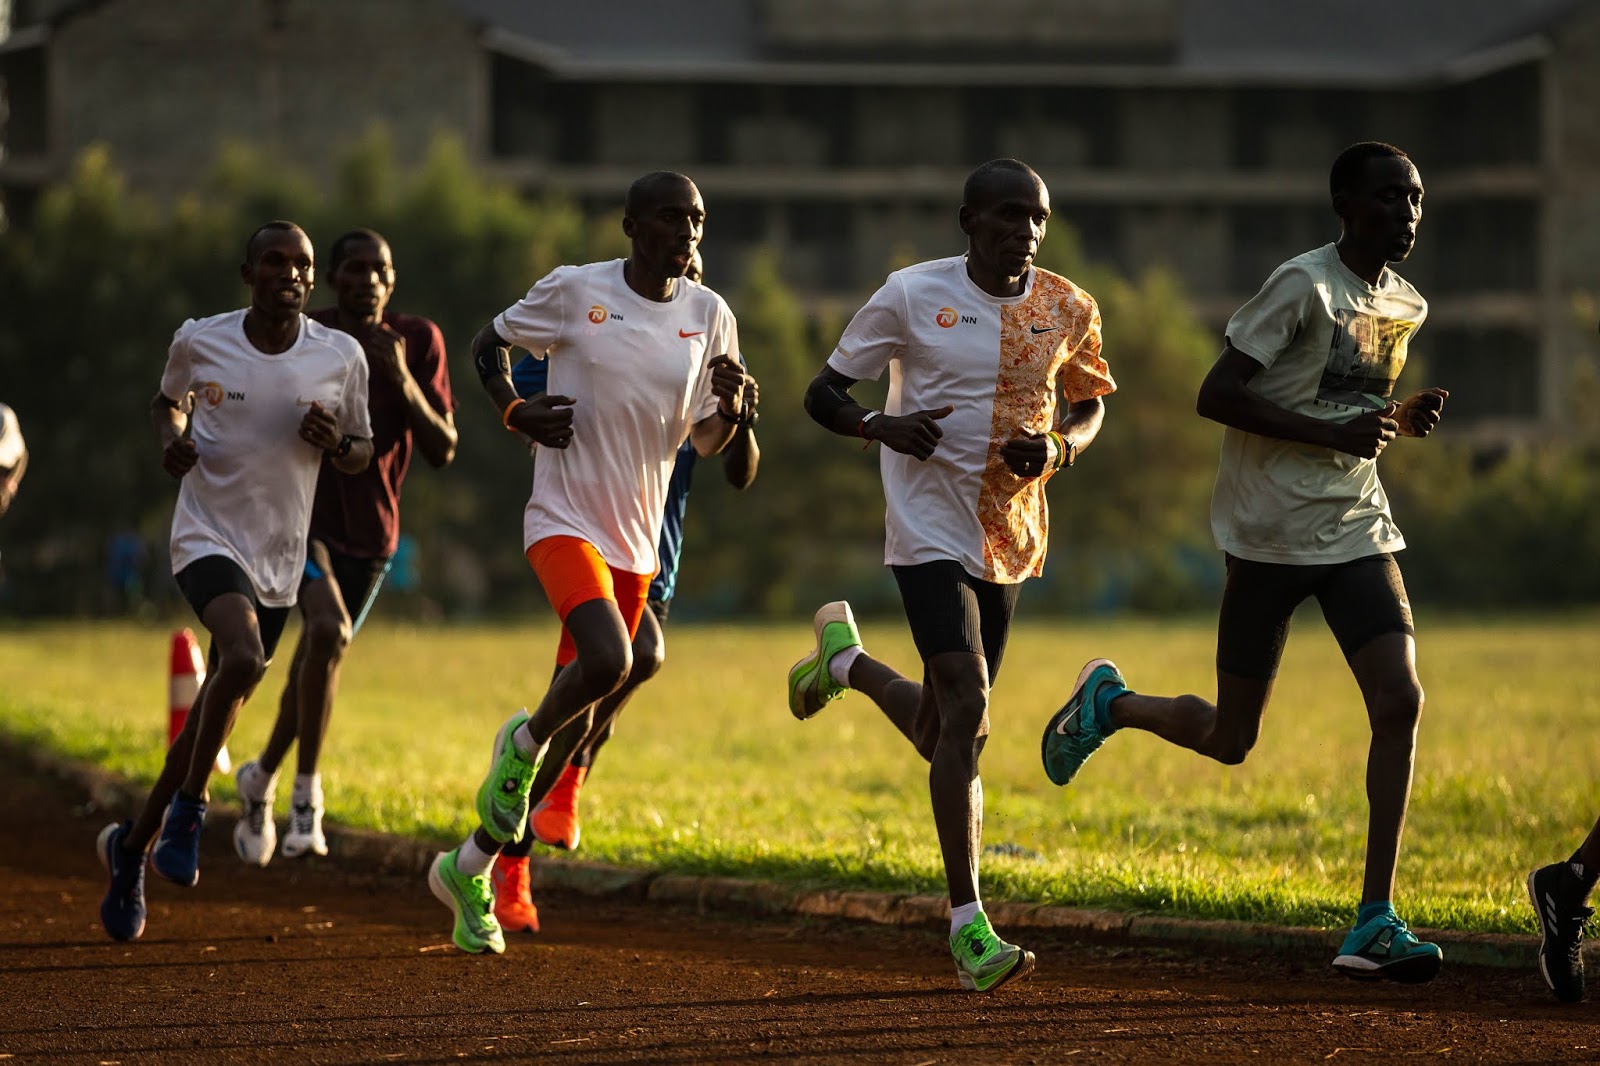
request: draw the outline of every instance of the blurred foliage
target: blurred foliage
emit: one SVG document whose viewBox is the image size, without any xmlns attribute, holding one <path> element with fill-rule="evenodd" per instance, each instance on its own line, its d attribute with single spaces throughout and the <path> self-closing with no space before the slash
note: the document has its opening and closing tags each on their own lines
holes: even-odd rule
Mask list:
<svg viewBox="0 0 1600 1066">
<path fill-rule="evenodd" d="M 0 235 L 0 398 L 17 409 L 33 455 L 26 484 L 0 528 L 8 579 L 0 605 L 23 614 L 108 612 L 175 598 L 164 556 L 175 486 L 161 471 L 146 413 L 172 333 L 183 320 L 237 308 L 246 297 L 236 269 L 245 237 L 265 219 L 292 218 L 311 232 L 322 258 L 338 232 L 370 225 L 392 241 L 399 279 L 394 308 L 435 319 L 450 346 L 461 442 L 455 466 L 440 474 L 415 463 L 405 491 L 403 528 L 418 541 L 422 596 L 385 595 L 381 609 L 469 614 L 542 608 L 544 600 L 518 549 L 531 461 L 501 430 L 467 360 L 467 343 L 480 327 L 556 265 L 626 254 L 617 213 L 592 219 L 563 199 L 528 200 L 477 173 L 459 142 L 441 138 L 419 168 L 403 171 L 381 129 L 355 145 L 326 189 L 244 147 L 229 147 L 187 198 L 163 207 L 127 189 L 104 149 L 89 149 L 26 222 Z M 1030 614 L 1127 607 L 1161 611 L 1211 607 L 1222 579 L 1206 518 L 1220 429 L 1193 414 L 1194 393 L 1219 344 L 1197 321 L 1175 279 L 1157 270 L 1130 279 L 1090 260 L 1069 228 L 1055 226 L 1038 260 L 1094 294 L 1103 312 L 1106 357 L 1118 382 L 1099 440 L 1051 484 L 1052 552 L 1044 576 L 1023 595 Z M 741 277 L 724 277 L 708 262 L 708 281 L 728 298 L 739 319 L 742 348 L 762 387 L 761 476 L 746 494 L 728 489 L 714 460 L 697 472 L 677 608 L 680 615 L 805 615 L 820 601 L 849 595 L 864 612 L 899 612 L 898 597 L 881 564 L 883 507 L 875 453 L 818 429 L 801 410 L 800 395 L 835 343 L 846 317 L 807 310 L 784 281 L 780 258 L 759 252 L 742 257 Z M 1403 560 L 1416 599 L 1485 604 L 1600 599 L 1600 440 L 1490 455 L 1448 438 L 1421 445 L 1403 440 L 1385 456 L 1385 478 L 1412 548 Z M 107 560 L 112 539 L 146 544 L 139 589 L 112 588 Z M 862 383 L 857 394 L 882 399 L 882 383 Z M 1582 379 L 1573 390 L 1593 398 L 1595 382 Z"/>
</svg>

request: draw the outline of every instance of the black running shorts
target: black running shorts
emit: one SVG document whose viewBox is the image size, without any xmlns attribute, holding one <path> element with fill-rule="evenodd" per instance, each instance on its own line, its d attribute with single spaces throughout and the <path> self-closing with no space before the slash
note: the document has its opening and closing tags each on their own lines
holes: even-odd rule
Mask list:
<svg viewBox="0 0 1600 1066">
<path fill-rule="evenodd" d="M 314 539 L 309 542 L 307 558 L 301 584 L 302 589 L 308 583 L 331 575 L 337 585 L 351 623 L 352 638 L 359 631 L 376 598 L 391 565 L 391 557 L 364 558 L 347 555 L 328 547 L 324 542 Z"/>
<path fill-rule="evenodd" d="M 1382 553 L 1339 564 L 1321 565 L 1270 564 L 1227 556 L 1227 577 L 1218 627 L 1217 669 L 1244 678 L 1269 680 L 1275 677 L 1296 607 L 1309 596 L 1315 596 L 1347 661 L 1375 637 L 1397 632 L 1414 635 L 1412 614 L 1398 564 L 1392 554 Z"/>
<path fill-rule="evenodd" d="M 990 684 L 998 676 L 1021 583 L 998 584 L 971 577 L 960 564 L 946 559 L 912 566 L 893 566 L 913 639 L 924 662 L 934 655 L 949 652 L 964 652 L 982 655 L 987 663 Z"/>
<path fill-rule="evenodd" d="M 258 600 L 251 580 L 237 562 L 225 556 L 207 556 L 194 561 L 176 574 L 175 579 L 181 591 L 197 615 L 203 621 L 206 607 L 219 596 L 230 593 L 238 593 L 248 598 L 255 610 L 265 660 L 271 661 L 283 631 L 289 612 L 288 607 L 265 607 Z M 215 672 L 219 665 L 219 657 L 213 640 L 207 655 L 208 672 Z"/>
</svg>

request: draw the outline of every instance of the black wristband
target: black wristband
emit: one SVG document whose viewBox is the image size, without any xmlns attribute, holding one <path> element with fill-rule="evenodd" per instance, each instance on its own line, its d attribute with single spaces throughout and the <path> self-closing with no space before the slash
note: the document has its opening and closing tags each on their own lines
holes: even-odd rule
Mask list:
<svg viewBox="0 0 1600 1066">
<path fill-rule="evenodd" d="M 336 458 L 342 458 L 348 456 L 352 448 L 356 438 L 349 434 L 345 434 L 341 436 L 338 447 L 329 454 Z"/>
</svg>

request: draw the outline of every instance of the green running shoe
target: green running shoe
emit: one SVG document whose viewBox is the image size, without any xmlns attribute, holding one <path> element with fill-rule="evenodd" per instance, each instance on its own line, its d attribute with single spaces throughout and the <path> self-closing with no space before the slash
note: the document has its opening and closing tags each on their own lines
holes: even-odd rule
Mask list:
<svg viewBox="0 0 1600 1066">
<path fill-rule="evenodd" d="M 1120 673 L 1109 659 L 1095 659 L 1086 664 L 1080 672 L 1069 700 L 1048 722 L 1042 738 L 1041 753 L 1046 774 L 1055 785 L 1063 786 L 1071 782 L 1083 765 L 1113 731 L 1109 725 L 1109 705 L 1112 700 L 1129 692 Z"/>
<path fill-rule="evenodd" d="M 496 736 L 489 772 L 476 794 L 476 811 L 484 828 L 492 838 L 503 844 L 519 841 L 526 830 L 529 811 L 529 798 L 532 782 L 542 760 L 531 760 L 517 749 L 511 736 L 529 717 L 525 710 L 520 710 L 502 725 Z"/>
<path fill-rule="evenodd" d="M 494 913 L 494 899 L 488 875 L 468 876 L 457 867 L 457 850 L 438 854 L 430 867 L 428 881 L 432 894 L 453 911 L 455 918 L 452 936 L 453 943 L 464 952 L 476 954 L 487 952 L 502 954 L 506 948 L 503 933 Z"/>
<path fill-rule="evenodd" d="M 831 676 L 828 665 L 834 655 L 853 646 L 858 646 L 862 643 L 849 605 L 846 601 L 836 601 L 824 605 L 815 613 L 813 625 L 817 646 L 790 669 L 788 676 L 789 708 L 797 719 L 806 720 L 818 713 L 828 703 L 847 691 L 847 686 L 839 685 Z"/>
<path fill-rule="evenodd" d="M 1345 939 L 1332 967 L 1355 979 L 1387 979 L 1404 983 L 1422 983 L 1432 980 L 1442 967 L 1442 951 L 1437 945 L 1419 940 L 1398 916 L 1389 911 L 1355 927 Z"/>
<path fill-rule="evenodd" d="M 1007 981 L 1025 976 L 1033 970 L 1036 961 L 1033 953 L 1001 940 L 993 930 L 986 915 L 980 911 L 973 920 L 952 936 L 950 942 L 960 986 L 963 990 L 984 992 L 991 991 Z"/>
</svg>

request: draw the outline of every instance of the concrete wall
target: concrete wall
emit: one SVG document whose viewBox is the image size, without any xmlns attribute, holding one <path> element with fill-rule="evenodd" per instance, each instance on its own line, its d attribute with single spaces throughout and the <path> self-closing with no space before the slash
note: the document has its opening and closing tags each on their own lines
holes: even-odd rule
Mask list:
<svg viewBox="0 0 1600 1066">
<path fill-rule="evenodd" d="M 64 23 L 50 44 L 51 155 L 61 165 L 89 142 L 105 141 L 135 183 L 158 192 L 174 193 L 196 182 L 228 139 L 257 144 L 314 173 L 326 174 L 348 141 L 361 135 L 376 121 L 386 121 L 402 159 L 418 158 L 437 129 L 456 132 L 477 152 L 483 143 L 485 62 L 471 26 L 437 0 L 263 0 L 217 3 L 212 0 L 113 0 Z"/>
</svg>

